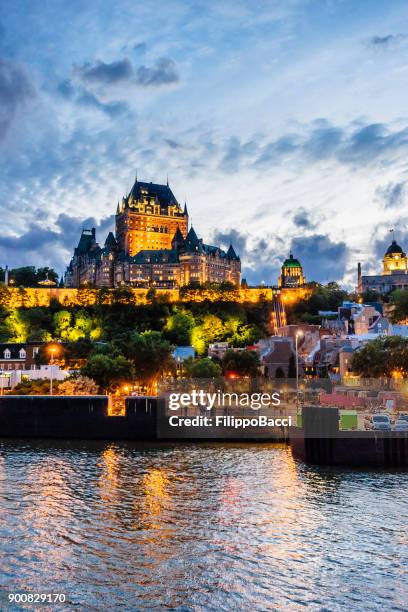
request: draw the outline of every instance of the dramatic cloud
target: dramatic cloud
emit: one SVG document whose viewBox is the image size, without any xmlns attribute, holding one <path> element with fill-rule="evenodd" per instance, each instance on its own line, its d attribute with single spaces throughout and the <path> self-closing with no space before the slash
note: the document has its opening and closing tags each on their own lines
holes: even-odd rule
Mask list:
<svg viewBox="0 0 408 612">
<path fill-rule="evenodd" d="M 298 227 L 308 230 L 314 229 L 316 227 L 315 223 L 311 221 L 311 213 L 304 208 L 300 208 L 293 216 L 293 223 Z"/>
<path fill-rule="evenodd" d="M 4 137 L 19 108 L 25 105 L 34 94 L 34 89 L 22 67 L 9 60 L 0 58 L 0 140 Z"/>
<path fill-rule="evenodd" d="M 86 82 L 93 83 L 113 84 L 132 79 L 134 72 L 133 67 L 130 61 L 127 58 L 110 63 L 105 63 L 101 61 L 97 61 L 93 64 L 88 62 L 80 66 L 74 66 L 74 74 Z"/>
<path fill-rule="evenodd" d="M 104 113 L 110 117 L 115 117 L 127 113 L 129 110 L 128 104 L 122 101 L 103 102 L 93 93 L 82 87 L 75 86 L 70 80 L 65 80 L 58 85 L 57 90 L 65 99 L 68 99 L 81 106 L 96 109 Z"/>
<path fill-rule="evenodd" d="M 332 241 L 327 235 L 316 234 L 311 236 L 301 236 L 293 238 L 291 244 L 291 251 L 295 257 L 299 259 L 307 276 L 307 280 L 321 282 L 325 283 L 331 281 L 341 280 L 344 275 L 349 255 L 349 249 L 345 243 Z"/>
<path fill-rule="evenodd" d="M 408 127 L 404 126 L 398 129 L 394 129 L 386 124 L 376 123 L 363 125 L 353 122 L 347 126 L 335 126 L 325 119 L 319 119 L 292 132 L 281 136 L 275 140 L 260 143 L 255 137 L 243 142 L 235 136 L 229 138 L 223 145 L 223 155 L 220 162 L 220 168 L 228 172 L 237 172 L 246 167 L 250 166 L 261 169 L 277 165 L 288 164 L 292 166 L 300 162 L 305 163 L 333 162 L 354 167 L 363 167 L 373 163 L 380 163 L 399 154 L 406 154 L 408 150 Z"/>
<path fill-rule="evenodd" d="M 281 264 L 294 239 L 309 240 L 311 235 L 330 236 L 331 247 L 347 242 L 350 270 L 359 259 L 366 267 L 375 246 L 370 231 L 383 221 L 391 227 L 396 226 L 395 213 L 403 210 L 408 172 L 408 122 L 406 111 L 406 36 L 394 25 L 406 23 L 408 6 L 388 7 L 387 3 L 362 3 L 358 15 L 349 9 L 352 2 L 323 3 L 317 20 L 310 2 L 302 0 L 276 0 L 262 4 L 246 0 L 204 3 L 153 0 L 141 8 L 135 2 L 104 0 L 102 8 L 94 3 L 31 3 L 28 11 L 13 3 L 13 10 L 3 11 L 0 50 L 4 58 L 0 64 L 0 201 L 5 222 L 0 257 L 5 261 L 66 265 L 84 217 L 103 218 L 115 210 L 116 202 L 130 187 L 137 167 L 141 178 L 161 182 L 169 174 L 178 199 L 187 198 L 198 234 L 207 237 L 217 230 L 213 243 L 231 241 L 242 257 L 243 271 L 249 282 L 276 283 Z M 321 259 L 304 256 L 307 278 L 326 276 L 319 268 Z M 344 269 L 342 253 L 338 259 L 331 258 L 332 274 L 339 279 Z M 308 28 L 299 29 L 299 23 L 309 23 Z M 361 22 L 367 34 L 362 41 Z M 41 232 L 49 229 L 49 241 Z"/>
<path fill-rule="evenodd" d="M 56 222 L 56 229 L 47 227 L 45 219 L 42 223 L 34 222 L 29 224 L 27 231 L 18 236 L 0 236 L 0 260 L 11 267 L 15 267 L 27 265 L 48 266 L 56 267 L 57 271 L 62 274 L 71 257 L 78 242 L 83 228 L 90 229 L 95 226 L 97 239 L 103 245 L 107 234 L 114 226 L 114 216 L 106 217 L 99 221 L 91 217 L 85 219 L 73 218 L 61 213 Z"/>
<path fill-rule="evenodd" d="M 383 187 L 378 187 L 376 190 L 376 195 L 378 199 L 382 202 L 385 208 L 396 208 L 400 206 L 405 203 L 406 187 L 406 182 L 399 182 L 397 183 L 389 183 Z"/>
<path fill-rule="evenodd" d="M 73 73 L 75 77 L 80 79 L 84 83 L 91 85 L 112 85 L 121 84 L 126 81 L 134 83 L 139 86 L 144 87 L 152 86 L 157 87 L 178 82 L 179 78 L 175 62 L 171 58 L 161 57 L 150 67 L 143 65 L 135 69 L 128 58 L 110 63 L 105 63 L 101 61 L 97 61 L 93 63 L 87 62 L 81 65 L 74 66 Z M 143 50 L 143 43 L 136 48 L 139 53 Z"/>
<path fill-rule="evenodd" d="M 225 249 L 228 249 L 231 244 L 238 255 L 245 254 L 247 245 L 248 237 L 247 235 L 241 233 L 234 229 L 224 231 L 217 231 L 214 233 L 213 242 L 218 245 L 219 245 Z"/>
<path fill-rule="evenodd" d="M 171 58 L 159 58 L 153 67 L 140 66 L 137 71 L 136 76 L 136 81 L 139 86 L 158 86 L 170 84 L 178 82 L 180 80 L 175 63 Z"/>
</svg>

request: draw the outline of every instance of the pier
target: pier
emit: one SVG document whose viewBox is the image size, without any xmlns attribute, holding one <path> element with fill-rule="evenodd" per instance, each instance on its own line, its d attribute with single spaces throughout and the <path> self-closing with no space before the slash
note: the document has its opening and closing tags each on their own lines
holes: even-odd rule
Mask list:
<svg viewBox="0 0 408 612">
<path fill-rule="evenodd" d="M 213 409 L 204 415 L 187 407 L 177 416 L 169 410 L 163 397 L 129 397 L 125 399 L 125 408 L 121 415 L 111 415 L 108 396 L 2 396 L 0 400 L 0 438 L 46 438 L 76 440 L 137 440 L 202 441 L 209 440 L 265 442 L 285 442 L 289 444 L 294 457 L 305 462 L 319 465 L 391 468 L 408 468 L 408 431 L 344 431 L 340 429 L 340 412 L 337 407 L 307 406 L 302 408 L 301 426 L 295 426 L 295 416 L 282 415 L 272 418 L 251 410 Z"/>
</svg>

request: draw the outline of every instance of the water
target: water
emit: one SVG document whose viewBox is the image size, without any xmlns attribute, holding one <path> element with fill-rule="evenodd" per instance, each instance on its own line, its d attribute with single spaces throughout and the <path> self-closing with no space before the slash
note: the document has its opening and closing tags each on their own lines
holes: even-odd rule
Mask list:
<svg viewBox="0 0 408 612">
<path fill-rule="evenodd" d="M 319 469 L 294 462 L 287 447 L 267 444 L 144 445 L 100 443 L 2 442 L 0 449 L 0 610 L 31 608 L 7 604 L 8 592 L 66 593 L 67 604 L 47 609 L 129 610 L 407 610 L 407 565 L 408 473 Z"/>
</svg>

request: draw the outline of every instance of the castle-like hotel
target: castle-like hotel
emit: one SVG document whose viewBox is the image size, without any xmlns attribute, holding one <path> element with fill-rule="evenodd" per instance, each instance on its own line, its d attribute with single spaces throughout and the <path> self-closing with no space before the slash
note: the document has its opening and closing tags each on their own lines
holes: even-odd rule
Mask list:
<svg viewBox="0 0 408 612">
<path fill-rule="evenodd" d="M 190 284 L 217 283 L 229 282 L 236 286 L 240 285 L 241 262 L 232 245 L 225 251 L 218 247 L 205 244 L 196 234 L 193 227 L 189 227 L 189 218 L 186 204 L 183 210 L 168 185 L 141 182 L 136 179 L 131 191 L 118 205 L 115 218 L 116 224 L 115 235 L 110 231 L 102 248 L 96 240 L 95 229 L 83 229 L 79 242 L 65 274 L 65 287 L 79 287 L 87 285 L 98 287 L 116 287 L 124 285 L 139 287 L 175 288 Z"/>
</svg>

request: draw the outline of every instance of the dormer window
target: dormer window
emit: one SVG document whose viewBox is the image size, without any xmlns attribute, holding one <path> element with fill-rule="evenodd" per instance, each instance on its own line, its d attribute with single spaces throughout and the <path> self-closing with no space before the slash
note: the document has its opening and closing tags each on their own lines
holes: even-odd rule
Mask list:
<svg viewBox="0 0 408 612">
<path fill-rule="evenodd" d="M 26 357 L 26 352 L 24 348 L 21 348 L 19 352 L 19 355 L 20 359 L 25 359 Z"/>
<path fill-rule="evenodd" d="M 4 351 L 4 358 L 6 359 L 10 359 L 11 355 L 11 353 L 9 349 L 7 347 Z"/>
</svg>

